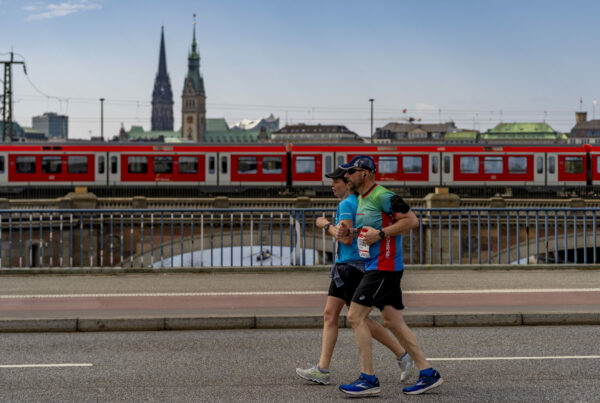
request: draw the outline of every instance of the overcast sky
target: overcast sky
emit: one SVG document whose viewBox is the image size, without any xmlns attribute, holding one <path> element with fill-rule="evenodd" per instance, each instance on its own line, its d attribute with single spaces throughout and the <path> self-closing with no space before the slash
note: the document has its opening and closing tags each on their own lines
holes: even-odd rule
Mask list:
<svg viewBox="0 0 600 403">
<path fill-rule="evenodd" d="M 22 126 L 31 126 L 31 117 L 47 112 L 68 114 L 70 138 L 87 138 L 100 135 L 100 98 L 104 98 L 104 133 L 107 138 L 117 134 L 122 122 L 127 130 L 134 124 L 150 130 L 151 96 L 158 63 L 161 25 L 164 25 L 168 70 L 174 95 L 175 128 L 179 130 L 181 119 L 181 96 L 193 31 L 192 14 L 197 13 L 196 32 L 207 96 L 207 117 L 226 119 L 230 126 L 242 119 L 255 119 L 273 114 L 290 123 L 341 124 L 365 137 L 370 132 L 370 98 L 374 98 L 375 128 L 408 117 L 422 118 L 425 123 L 453 120 L 461 128 L 485 130 L 502 121 L 547 122 L 558 131 L 569 131 L 574 123 L 574 112 L 582 108 L 592 118 L 595 100 L 600 98 L 600 1 L 423 0 L 405 1 L 300 0 L 168 0 L 0 0 L 0 60 L 7 60 L 12 49 L 17 60 L 26 60 L 27 77 L 20 66 L 13 67 L 14 117 Z"/>
</svg>

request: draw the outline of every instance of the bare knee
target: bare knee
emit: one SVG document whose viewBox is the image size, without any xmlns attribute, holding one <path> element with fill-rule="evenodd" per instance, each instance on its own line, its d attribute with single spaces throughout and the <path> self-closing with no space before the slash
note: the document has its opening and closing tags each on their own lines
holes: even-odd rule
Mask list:
<svg viewBox="0 0 600 403">
<path fill-rule="evenodd" d="M 354 312 L 350 311 L 348 315 L 347 319 L 350 325 L 354 328 L 360 325 L 365 319 L 362 315 L 357 314 Z"/>
<path fill-rule="evenodd" d="M 323 315 L 325 324 L 333 325 L 333 324 L 337 325 L 339 317 L 339 312 L 333 309 L 325 309 Z"/>
<path fill-rule="evenodd" d="M 401 313 L 396 313 L 396 314 L 392 316 L 382 315 L 383 325 L 388 329 L 393 331 L 396 330 L 400 330 L 404 325 L 404 321 Z"/>
</svg>

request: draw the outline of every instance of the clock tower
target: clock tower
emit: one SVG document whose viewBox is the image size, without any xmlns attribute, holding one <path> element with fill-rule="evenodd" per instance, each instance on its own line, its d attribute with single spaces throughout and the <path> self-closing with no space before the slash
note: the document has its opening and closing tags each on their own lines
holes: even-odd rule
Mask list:
<svg viewBox="0 0 600 403">
<path fill-rule="evenodd" d="M 182 97 L 182 138 L 196 142 L 202 142 L 204 133 L 206 128 L 206 97 L 203 79 L 200 73 L 200 58 L 197 52 L 197 47 L 195 33 L 195 13 L 194 15 L 193 39 L 190 53 L 188 57 L 188 71 L 184 83 Z"/>
</svg>

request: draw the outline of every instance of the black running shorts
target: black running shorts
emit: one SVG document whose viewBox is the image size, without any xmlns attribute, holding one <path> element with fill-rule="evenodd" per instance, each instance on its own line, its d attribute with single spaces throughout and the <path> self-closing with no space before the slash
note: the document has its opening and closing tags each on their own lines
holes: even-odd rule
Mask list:
<svg viewBox="0 0 600 403">
<path fill-rule="evenodd" d="M 404 309 L 402 298 L 401 281 L 403 271 L 375 271 L 367 271 L 355 292 L 353 297 L 352 302 L 365 306 L 370 307 L 376 306 L 381 311 L 387 304 L 399 310 Z"/>
<path fill-rule="evenodd" d="M 351 304 L 353 294 L 363 278 L 364 273 L 352 265 L 341 263 L 335 265 L 344 283 L 341 287 L 337 287 L 334 280 L 332 278 L 327 296 L 335 297 L 344 300 L 347 306 Z"/>
</svg>

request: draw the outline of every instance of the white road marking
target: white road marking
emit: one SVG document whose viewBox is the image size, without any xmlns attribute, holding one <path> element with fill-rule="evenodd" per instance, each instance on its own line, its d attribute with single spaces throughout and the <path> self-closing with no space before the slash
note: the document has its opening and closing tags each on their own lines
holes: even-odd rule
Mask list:
<svg viewBox="0 0 600 403">
<path fill-rule="evenodd" d="M 427 358 L 428 361 L 482 361 L 505 360 L 553 360 L 576 359 L 600 359 L 600 355 L 590 355 L 588 356 L 543 356 L 521 357 L 471 357 L 439 358 Z"/>
<path fill-rule="evenodd" d="M 91 367 L 94 365 L 90 363 L 65 363 L 61 364 L 20 364 L 0 365 L 0 369 L 3 368 L 44 368 L 67 367 Z"/>
<path fill-rule="evenodd" d="M 12 295 L 0 295 L 0 299 L 46 298 L 90 298 L 113 297 L 169 297 L 202 296 L 256 296 L 279 295 L 327 295 L 326 291 L 249 291 L 245 292 L 212 292 L 148 293 L 113 293 L 71 294 L 46 294 Z M 550 292 L 555 293 L 578 292 L 600 292 L 600 288 L 580 288 L 558 289 L 510 289 L 470 290 L 431 290 L 403 291 L 404 294 L 482 294 L 505 293 L 543 293 Z"/>
</svg>

